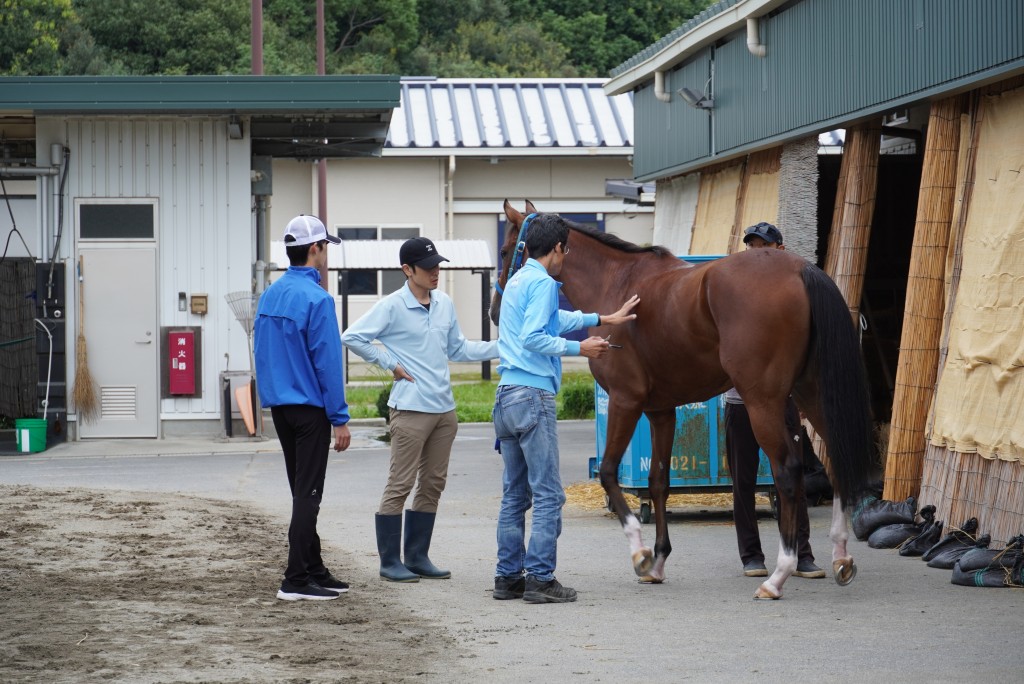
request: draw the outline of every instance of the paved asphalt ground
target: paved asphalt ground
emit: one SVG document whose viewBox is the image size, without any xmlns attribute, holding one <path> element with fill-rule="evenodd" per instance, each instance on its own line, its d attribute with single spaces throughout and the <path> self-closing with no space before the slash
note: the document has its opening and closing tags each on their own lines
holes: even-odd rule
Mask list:
<svg viewBox="0 0 1024 684">
<path fill-rule="evenodd" d="M 454 450 L 431 555 L 437 564 L 453 570 L 452 580 L 385 586 L 378 578 L 373 518 L 387 474 L 388 448 L 374 439 L 381 427 L 354 427 L 353 448 L 331 457 L 319 528 L 329 558 L 343 561 L 335 569 L 353 583 L 353 591 L 386 591 L 433 627 L 446 630 L 463 646 L 458 665 L 443 681 L 528 682 L 622 682 L 867 681 L 940 682 L 1020 681 L 1024 670 L 1024 590 L 967 588 L 950 585 L 950 573 L 855 541 L 850 545 L 860 571 L 854 583 L 843 589 L 831 580 L 789 579 L 781 602 L 758 602 L 750 599 L 759 580 L 741 576 L 730 510 L 674 511 L 669 522 L 674 549 L 668 564 L 668 582 L 657 587 L 637 584 L 618 523 L 603 512 L 567 507 L 559 551 L 559 579 L 580 591 L 577 604 L 537 605 L 491 599 L 501 468 L 490 425 L 462 425 Z M 40 454 L 0 457 L 0 483 L 171 492 L 245 502 L 287 525 L 290 502 L 277 442 L 198 440 L 124 440 L 60 444 Z M 563 480 L 567 484 L 587 479 L 587 459 L 594 453 L 594 422 L 572 421 L 559 424 Z M 812 544 L 822 566 L 829 565 L 829 507 L 811 508 Z M 774 520 L 764 516 L 760 529 L 766 550 L 775 548 Z M 645 541 L 653 544 L 653 525 L 647 525 Z M 267 592 L 276 590 L 277 577 L 267 579 Z"/>
</svg>

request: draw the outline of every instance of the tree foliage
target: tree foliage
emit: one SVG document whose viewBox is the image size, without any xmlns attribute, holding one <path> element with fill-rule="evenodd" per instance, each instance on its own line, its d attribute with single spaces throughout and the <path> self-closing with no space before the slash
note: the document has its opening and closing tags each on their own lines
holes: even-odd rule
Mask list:
<svg viewBox="0 0 1024 684">
<path fill-rule="evenodd" d="M 326 73 L 396 73 L 450 77 L 601 76 L 708 6 L 712 0 L 324 0 Z M 0 0 L 0 73 L 11 75 L 70 74 L 242 74 L 250 72 L 250 3 L 237 0 Z M 312 0 L 263 0 L 264 74 L 316 74 L 316 2 Z"/>
</svg>

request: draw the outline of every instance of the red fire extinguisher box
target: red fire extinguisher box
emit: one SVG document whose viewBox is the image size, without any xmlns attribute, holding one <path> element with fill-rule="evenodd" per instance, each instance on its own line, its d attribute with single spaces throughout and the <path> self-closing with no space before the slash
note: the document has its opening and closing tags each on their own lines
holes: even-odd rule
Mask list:
<svg viewBox="0 0 1024 684">
<path fill-rule="evenodd" d="M 164 397 L 178 397 L 182 396 L 201 397 L 201 328 L 195 327 L 183 328 L 166 328 L 162 337 L 163 343 L 162 364 Z"/>
</svg>

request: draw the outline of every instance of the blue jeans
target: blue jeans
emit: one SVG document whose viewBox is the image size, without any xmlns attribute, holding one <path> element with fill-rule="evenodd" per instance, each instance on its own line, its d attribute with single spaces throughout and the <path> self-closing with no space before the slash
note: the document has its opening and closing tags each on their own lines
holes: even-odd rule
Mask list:
<svg viewBox="0 0 1024 684">
<path fill-rule="evenodd" d="M 557 542 L 562 526 L 561 511 L 565 501 L 565 494 L 560 480 L 555 397 L 551 392 L 525 386 L 502 386 L 498 388 L 493 415 L 496 436 L 500 441 L 502 458 L 504 462 L 503 493 L 497 528 L 498 559 L 496 575 L 517 577 L 524 572 L 542 582 L 553 579 L 556 565 Z M 529 547 L 525 547 L 525 517 L 532 504 L 533 510 Z"/>
</svg>

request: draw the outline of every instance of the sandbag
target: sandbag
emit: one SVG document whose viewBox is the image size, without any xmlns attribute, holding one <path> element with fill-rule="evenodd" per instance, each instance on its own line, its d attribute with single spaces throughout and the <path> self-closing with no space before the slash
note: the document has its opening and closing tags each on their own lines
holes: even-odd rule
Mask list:
<svg viewBox="0 0 1024 684">
<path fill-rule="evenodd" d="M 866 540 L 870 534 L 883 525 L 896 524 L 914 524 L 917 508 L 916 500 L 912 495 L 902 502 L 875 499 L 872 495 L 862 499 L 855 509 L 852 518 L 852 525 L 855 536 L 860 540 Z"/>
<path fill-rule="evenodd" d="M 985 549 L 991 544 L 991 538 L 989 534 L 985 534 L 977 539 L 974 545 L 950 545 L 938 553 L 927 562 L 928 567 L 943 569 L 952 569 L 961 557 L 973 549 Z"/>
<path fill-rule="evenodd" d="M 1024 554 L 1019 554 L 1012 567 L 1004 567 L 996 561 L 984 568 L 969 571 L 962 568 L 959 561 L 954 565 L 951 583 L 963 586 L 986 587 L 1000 587 L 1004 586 L 1017 587 L 1024 587 Z"/>
<path fill-rule="evenodd" d="M 935 521 L 926 527 L 918 536 L 910 538 L 899 547 L 899 555 L 909 557 L 917 557 L 921 556 L 941 538 L 944 521 Z"/>
<path fill-rule="evenodd" d="M 868 539 L 868 545 L 873 548 L 889 549 L 898 547 L 909 539 L 919 534 L 934 521 L 935 505 L 929 505 L 921 509 L 920 514 L 922 521 L 918 523 L 908 524 L 900 523 L 882 526 L 871 533 Z"/>
<path fill-rule="evenodd" d="M 951 578 L 951 584 L 974 587 L 1001 587 L 1008 586 L 1008 580 L 1011 570 L 1000 566 L 989 567 L 968 571 L 963 570 L 958 562 L 954 566 Z"/>
<path fill-rule="evenodd" d="M 1019 535 L 1010 539 L 1006 546 L 1002 549 L 980 548 L 974 548 L 969 550 L 959 559 L 958 563 L 963 572 L 969 572 L 984 569 L 990 566 L 997 566 L 1005 568 L 1012 568 L 1021 556 L 1024 545 L 1024 535 Z"/>
<path fill-rule="evenodd" d="M 948 534 L 923 553 L 922 560 L 927 562 L 943 551 L 955 547 L 962 547 L 966 546 L 968 549 L 973 546 L 976 540 L 975 535 L 978 529 L 978 522 L 977 518 L 973 517 L 967 520 L 958 528 L 952 528 Z"/>
</svg>

